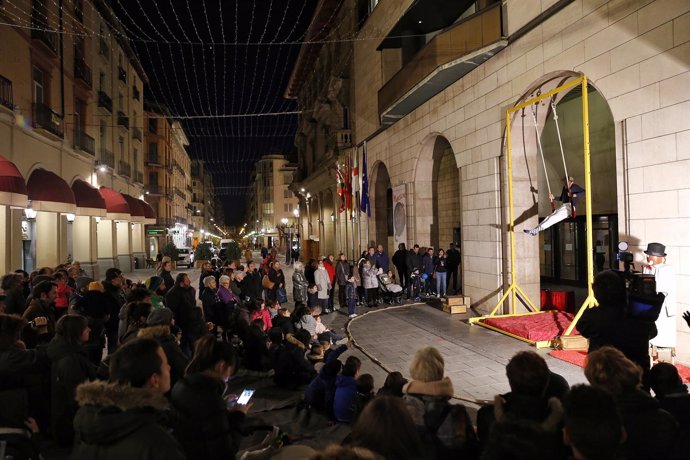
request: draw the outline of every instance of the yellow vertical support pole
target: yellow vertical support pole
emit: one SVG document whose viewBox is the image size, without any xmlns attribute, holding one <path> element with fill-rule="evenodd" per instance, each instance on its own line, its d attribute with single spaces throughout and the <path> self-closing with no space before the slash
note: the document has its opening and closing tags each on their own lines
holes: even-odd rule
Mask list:
<svg viewBox="0 0 690 460">
<path fill-rule="evenodd" d="M 510 278 L 511 282 L 510 286 L 511 296 L 511 310 L 512 314 L 516 314 L 516 295 L 514 287 L 515 283 L 515 256 L 514 215 L 513 192 L 512 152 L 511 133 L 511 115 L 510 111 L 506 111 L 506 139 L 508 179 L 509 203 L 509 215 L 510 225 L 508 231 L 509 231 L 510 247 Z"/>
<path fill-rule="evenodd" d="M 588 297 L 593 297 L 593 292 L 592 288 L 593 280 L 593 230 L 591 201 L 592 193 L 591 172 L 589 126 L 588 103 L 588 80 L 586 76 L 583 76 L 582 83 L 583 139 L 584 155 L 585 181 L 586 223 L 587 268 L 588 270 Z"/>
</svg>

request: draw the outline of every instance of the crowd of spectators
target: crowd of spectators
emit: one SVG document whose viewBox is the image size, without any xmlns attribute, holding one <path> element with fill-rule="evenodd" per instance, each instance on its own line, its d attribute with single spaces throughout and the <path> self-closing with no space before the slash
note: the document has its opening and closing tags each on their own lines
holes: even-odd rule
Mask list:
<svg viewBox="0 0 690 460">
<path fill-rule="evenodd" d="M 529 350 L 515 354 L 505 366 L 510 391 L 478 409 L 475 422 L 468 407 L 455 400 L 455 385 L 445 373 L 445 358 L 433 346 L 416 350 L 405 379 L 401 372 L 392 372 L 378 386 L 371 374 L 362 373 L 362 361 L 350 352 L 348 340 L 323 322 L 322 315 L 333 309 L 335 285 L 342 287 L 341 303 L 353 300 L 357 269 L 342 258 L 330 258 L 310 264 L 310 273 L 297 263 L 294 272 L 294 309 L 285 305 L 285 277 L 276 256 L 268 253 L 265 261 L 230 262 L 221 267 L 203 265 L 197 290 L 186 273 L 172 274 L 170 261 L 162 260 L 157 274 L 138 284 L 126 280 L 119 268 L 109 268 L 100 282 L 85 276 L 77 263 L 27 274 L 20 270 L 2 277 L 3 296 L 0 301 L 0 444 L 12 459 L 38 459 L 45 450 L 75 459 L 194 459 L 235 458 L 248 434 L 252 403 L 240 404 L 227 385 L 240 372 L 261 379 L 270 379 L 276 387 L 302 396 L 296 410 L 319 414 L 334 425 L 348 426 L 349 434 L 339 445 L 294 449 L 292 458 L 335 459 L 626 459 L 682 459 L 690 430 L 690 396 L 674 365 L 660 362 L 650 369 L 641 365 L 637 345 L 622 337 L 599 341 L 596 331 L 584 372 L 589 384 L 571 387 L 564 378 L 550 370 L 542 356 Z M 383 270 L 373 247 L 361 268 Z M 599 278 L 595 287 L 605 305 L 607 280 Z M 364 291 L 364 303 L 376 294 Z"/>
</svg>

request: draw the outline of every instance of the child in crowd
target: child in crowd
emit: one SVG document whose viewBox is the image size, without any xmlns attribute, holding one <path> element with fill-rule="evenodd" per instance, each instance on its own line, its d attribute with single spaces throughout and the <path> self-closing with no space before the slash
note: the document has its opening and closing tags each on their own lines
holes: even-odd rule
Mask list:
<svg viewBox="0 0 690 460">
<path fill-rule="evenodd" d="M 370 374 L 361 374 L 356 380 L 357 397 L 356 398 L 357 416 L 362 412 L 364 408 L 375 396 L 373 391 L 374 387 L 374 377 Z"/>
<path fill-rule="evenodd" d="M 357 383 L 356 379 L 359 373 L 361 366 L 361 361 L 356 356 L 350 356 L 347 359 L 340 375 L 337 376 L 333 406 L 333 411 L 335 419 L 340 422 L 350 423 L 354 421 L 356 417 Z"/>
<path fill-rule="evenodd" d="M 345 293 L 347 301 L 349 318 L 354 318 L 357 316 L 356 312 L 356 306 L 358 299 L 355 281 L 355 277 L 350 276 L 345 287 Z"/>
<path fill-rule="evenodd" d="M 270 313 L 268 309 L 266 309 L 266 304 L 262 301 L 257 301 L 255 310 L 251 312 L 250 317 L 250 321 L 254 322 L 253 321 L 257 319 L 262 319 L 263 323 L 263 328 L 264 334 L 273 327 Z"/>
<path fill-rule="evenodd" d="M 294 335 L 295 331 L 292 319 L 289 310 L 286 308 L 280 308 L 277 315 L 272 320 L 272 326 L 280 328 L 285 335 L 290 334 Z"/>
<path fill-rule="evenodd" d="M 278 300 L 269 300 L 267 309 L 270 314 L 271 320 L 272 320 L 277 316 L 279 311 L 281 308 L 281 306 Z"/>
</svg>

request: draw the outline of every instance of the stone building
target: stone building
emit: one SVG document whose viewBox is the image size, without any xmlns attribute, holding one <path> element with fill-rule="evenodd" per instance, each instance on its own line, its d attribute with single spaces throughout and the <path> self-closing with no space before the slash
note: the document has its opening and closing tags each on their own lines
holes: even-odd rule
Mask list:
<svg viewBox="0 0 690 460">
<path fill-rule="evenodd" d="M 459 243 L 462 255 L 462 289 L 479 311 L 487 311 L 497 303 L 510 278 L 507 162 L 505 130 L 507 109 L 585 74 L 589 80 L 589 119 L 592 174 L 593 237 L 599 268 L 614 266 L 617 241 L 629 241 L 638 264 L 643 260 L 642 251 L 650 241 L 666 243 L 669 262 L 677 267 L 678 312 L 687 310 L 690 247 L 687 240 L 689 219 L 687 176 L 690 146 L 690 97 L 685 89 L 690 81 L 690 2 L 675 0 L 612 1 L 598 0 L 552 0 L 537 2 L 444 2 L 440 0 L 348 2 L 344 5 L 359 8 L 359 29 L 352 42 L 350 103 L 354 142 L 360 149 L 366 139 L 372 215 L 362 247 L 371 242 L 387 243 L 390 252 L 396 237 L 389 195 L 404 195 L 402 219 L 405 243 L 445 248 L 452 241 Z M 516 242 L 516 277 L 531 299 L 539 299 L 540 282 L 586 285 L 585 210 L 534 238 L 522 233 L 551 212 L 547 189 L 559 196 L 565 171 L 584 187 L 581 92 L 577 86 L 511 117 Z M 687 330 L 678 315 L 680 357 L 690 355 Z M 297 136 L 296 143 L 302 153 L 309 141 Z M 304 113 L 319 105 L 302 105 Z M 543 163 L 538 149 L 543 145 Z"/>
<path fill-rule="evenodd" d="M 0 267 L 2 273 L 21 267 L 28 270 L 43 266 L 54 266 L 71 258 L 78 260 L 94 276 L 99 276 L 111 265 L 130 271 L 136 258 L 143 259 L 143 224 L 152 218 L 151 209 L 139 199 L 143 197 L 142 126 L 143 122 L 142 93 L 146 76 L 110 7 L 101 0 L 72 2 L 61 7 L 56 3 L 43 0 L 19 1 L 0 9 L 0 20 L 6 24 L 0 29 L 0 149 L 18 172 L 17 184 L 26 182 L 25 190 L 14 193 L 15 201 L 4 200 L 1 213 L 3 246 Z"/>
</svg>

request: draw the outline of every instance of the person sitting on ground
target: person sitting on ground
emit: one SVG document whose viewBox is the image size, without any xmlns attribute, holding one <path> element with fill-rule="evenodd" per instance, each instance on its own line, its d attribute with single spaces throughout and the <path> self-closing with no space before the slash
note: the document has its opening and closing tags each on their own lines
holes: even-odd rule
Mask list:
<svg viewBox="0 0 690 460">
<path fill-rule="evenodd" d="M 333 419 L 333 403 L 336 386 L 336 379 L 342 368 L 342 361 L 335 359 L 324 364 L 319 371 L 318 375 L 310 382 L 305 392 L 304 397 L 305 402 L 309 404 L 311 408 L 323 412 L 331 419 Z"/>
<path fill-rule="evenodd" d="M 578 195 L 584 194 L 585 190 L 574 182 L 574 178 L 572 176 L 563 178 L 564 184 L 560 197 L 554 197 L 551 193 L 549 197 L 552 203 L 555 200 L 561 201 L 563 204 L 548 216 L 537 226 L 531 229 L 526 228 L 522 231 L 534 237 L 540 232 L 568 218 L 576 216 L 576 206 L 578 199 Z"/>
<path fill-rule="evenodd" d="M 354 426 L 349 439 L 349 445 L 358 448 L 366 448 L 386 459 L 407 460 L 420 460 L 428 458 L 427 452 L 420 438 L 414 422 L 401 399 L 388 396 L 381 396 L 373 399 L 363 410 Z"/>
<path fill-rule="evenodd" d="M 200 297 L 204 314 L 206 320 L 212 322 L 217 325 L 222 325 L 225 315 L 223 311 L 224 305 L 222 304 L 217 292 L 217 284 L 216 279 L 213 275 L 208 275 L 203 279 L 202 283 L 204 290 Z"/>
<path fill-rule="evenodd" d="M 132 457 L 132 453 L 136 452 L 136 458 L 143 460 L 172 460 L 185 458 L 182 448 L 161 422 L 168 407 L 168 402 L 164 395 L 170 390 L 170 376 L 166 355 L 157 341 L 149 339 L 136 339 L 121 346 L 112 356 L 110 363 L 110 382 L 93 381 L 77 386 L 76 397 L 80 407 L 74 419 L 75 445 L 71 458 L 78 459 L 114 460 Z"/>
<path fill-rule="evenodd" d="M 290 334 L 294 335 L 295 331 L 294 326 L 292 320 L 290 316 L 290 311 L 286 308 L 280 308 L 276 317 L 272 319 L 272 325 L 281 329 L 285 335 Z"/>
<path fill-rule="evenodd" d="M 365 407 L 375 396 L 373 391 L 374 387 L 374 377 L 370 374 L 360 374 L 356 380 L 357 398 L 356 396 L 357 414 L 359 415 Z"/>
<path fill-rule="evenodd" d="M 548 419 L 553 419 L 557 425 L 562 419 L 562 409 L 559 401 L 568 389 L 567 383 L 563 384 L 564 380 L 559 376 L 550 371 L 545 360 L 534 351 L 522 351 L 513 356 L 506 367 L 506 372 L 511 391 L 505 394 L 496 396 L 493 404 L 486 405 L 480 408 L 477 414 L 477 432 L 482 450 L 486 448 L 490 434 L 497 420 L 502 419 L 527 420 L 542 424 Z M 554 423 L 547 422 L 553 429 L 549 438 L 552 448 L 561 449 L 561 436 Z M 549 389 L 553 381 L 562 382 L 557 390 Z"/>
<path fill-rule="evenodd" d="M 244 350 L 244 354 L 242 362 L 244 368 L 251 371 L 262 372 L 270 369 L 270 359 L 268 347 L 267 338 L 264 332 L 264 324 L 262 319 L 258 318 L 253 320 L 251 325 L 248 330 L 245 339 L 243 340 Z"/>
<path fill-rule="evenodd" d="M 690 396 L 687 385 L 683 384 L 683 381 L 679 374 L 677 367 L 672 364 L 664 362 L 659 362 L 652 367 L 649 376 L 649 382 L 652 390 L 654 391 L 655 397 L 660 402 L 660 407 L 673 415 L 680 424 L 682 439 L 690 439 Z"/>
<path fill-rule="evenodd" d="M 244 287 L 245 272 L 240 269 L 233 271 L 232 280 L 230 286 L 230 291 L 239 299 L 243 299 L 246 295 Z"/>
<path fill-rule="evenodd" d="M 623 445 L 623 451 L 626 459 L 651 459 L 670 458 L 677 440 L 678 424 L 672 415 L 660 408 L 660 404 L 641 388 L 642 369 L 630 360 L 619 350 L 608 345 L 589 353 L 585 370 L 585 376 L 591 385 L 603 389 L 612 395 L 620 412 L 627 435 L 627 439 Z"/>
<path fill-rule="evenodd" d="M 266 308 L 269 313 L 271 320 L 272 322 L 277 315 L 281 307 L 281 304 L 277 301 L 269 301 L 267 302 L 266 303 Z"/>
<path fill-rule="evenodd" d="M 146 327 L 147 319 L 153 309 L 150 303 L 144 302 L 138 302 L 134 303 L 129 303 L 127 322 L 128 322 L 127 330 L 120 339 L 121 344 L 136 338 L 140 329 Z"/>
<path fill-rule="evenodd" d="M 402 390 L 404 385 L 409 381 L 403 377 L 403 375 L 399 372 L 395 371 L 388 374 L 384 382 L 384 385 L 377 391 L 377 396 L 387 396 L 385 395 L 400 397 L 404 396 Z"/>
<path fill-rule="evenodd" d="M 444 360 L 439 351 L 431 346 L 417 350 L 410 366 L 410 375 L 413 379 L 403 387 L 403 399 L 420 434 L 423 443 L 429 453 L 429 458 L 437 459 L 458 458 L 474 458 L 477 450 L 476 436 L 464 405 L 449 404 L 454 392 L 451 380 L 444 376 Z"/>
<path fill-rule="evenodd" d="M 518 419 L 504 418 L 495 424 L 495 428 L 491 431 L 487 446 L 480 458 L 484 460 L 562 460 L 566 458 L 573 460 L 573 458 L 567 457 L 565 453 L 554 450 L 551 441 L 553 437 L 553 432 L 559 428 L 552 423 L 540 423 L 527 419 Z M 602 458 L 596 460 L 612 460 L 609 458 Z"/>
<path fill-rule="evenodd" d="M 349 356 L 343 366 L 341 374 L 337 376 L 333 405 L 333 413 L 335 418 L 338 422 L 349 423 L 353 422 L 357 416 L 357 385 L 356 378 L 358 377 L 361 366 L 361 361 L 356 356 Z"/>
<path fill-rule="evenodd" d="M 320 315 L 321 311 L 321 307 L 314 307 L 312 310 L 307 307 L 304 308 L 295 313 L 301 316 L 298 317 L 298 321 L 295 325 L 296 329 L 301 329 L 307 331 L 312 339 L 313 340 L 317 340 L 316 327 L 316 320 L 315 316 Z"/>
<path fill-rule="evenodd" d="M 97 367 L 89 361 L 87 351 L 84 346 L 89 340 L 90 331 L 87 318 L 80 315 L 63 315 L 56 324 L 56 334 L 47 347 L 47 355 L 51 362 L 51 431 L 54 441 L 61 446 L 67 446 L 72 444 L 74 440 L 73 420 L 78 408 L 75 399 L 76 386 L 86 381 L 96 380 Z"/>
<path fill-rule="evenodd" d="M 282 387 L 295 389 L 310 382 L 316 374 L 313 365 L 305 358 L 306 351 L 311 342 L 311 336 L 308 331 L 301 329 L 293 336 L 287 336 L 284 347 L 278 352 L 273 354 L 273 359 L 272 366 L 274 370 L 274 382 L 278 385 Z"/>
<path fill-rule="evenodd" d="M 210 262 L 204 262 L 202 265 L 200 274 L 199 283 L 198 294 L 200 299 L 203 297 L 205 288 L 207 287 L 205 280 L 209 276 L 215 279 L 217 275 Z"/>
<path fill-rule="evenodd" d="M 171 401 L 177 416 L 175 424 L 174 434 L 183 446 L 188 459 L 224 459 L 235 458 L 241 439 L 242 427 L 246 415 L 252 404 L 242 405 L 234 403 L 230 405 L 224 398 L 226 383 L 237 367 L 236 355 L 232 345 L 226 342 L 218 341 L 210 335 L 200 339 L 196 346 L 195 353 L 187 369 L 184 377 L 176 384 L 171 393 Z"/>
<path fill-rule="evenodd" d="M 254 310 L 250 314 L 250 321 L 253 321 L 257 319 L 262 319 L 263 332 L 265 333 L 273 327 L 270 314 L 266 307 L 266 303 L 258 301 L 254 305 Z"/>
<path fill-rule="evenodd" d="M 610 459 L 618 458 L 621 444 L 625 441 L 626 435 L 621 418 L 611 395 L 602 389 L 580 384 L 573 387 L 565 396 L 563 401 L 564 417 L 563 437 L 565 444 L 571 447 L 574 459 L 579 460 Z"/>
<path fill-rule="evenodd" d="M 137 336 L 140 338 L 146 338 L 153 339 L 159 342 L 165 353 L 170 367 L 170 378 L 172 387 L 182 377 L 189 362 L 188 358 L 182 351 L 176 337 L 173 332 L 174 321 L 172 311 L 166 308 L 160 308 L 158 309 L 153 309 L 147 318 L 145 327 L 139 329 Z"/>
</svg>

